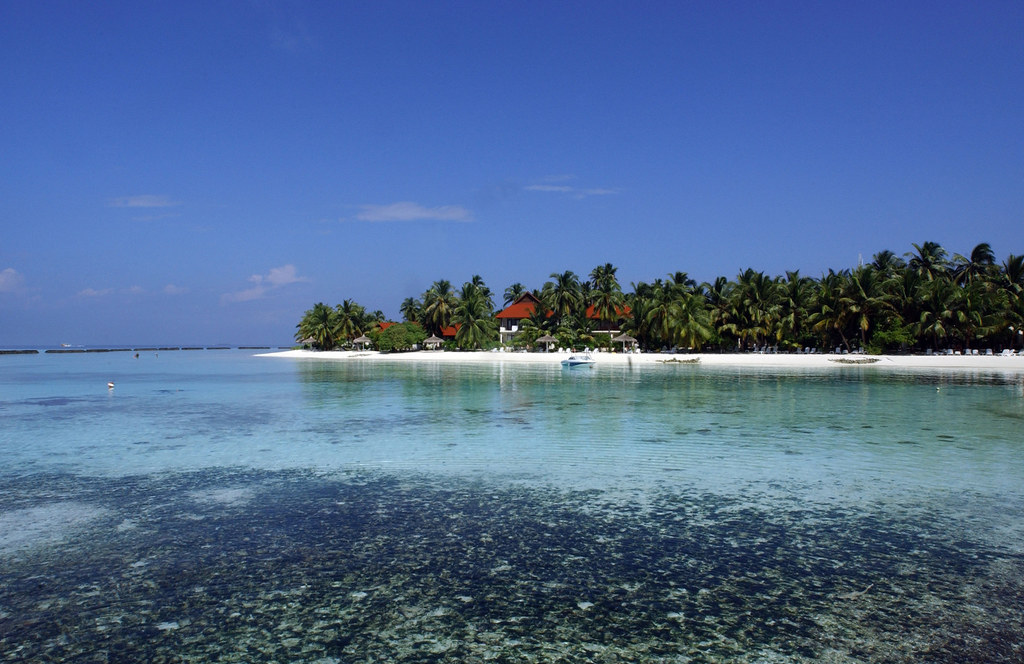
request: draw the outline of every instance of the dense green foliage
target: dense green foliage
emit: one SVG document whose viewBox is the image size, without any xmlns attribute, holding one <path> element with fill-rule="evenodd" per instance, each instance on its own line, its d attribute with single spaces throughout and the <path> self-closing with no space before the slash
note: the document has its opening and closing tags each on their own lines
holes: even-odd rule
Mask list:
<svg viewBox="0 0 1024 664">
<path fill-rule="evenodd" d="M 415 322 L 407 322 L 389 326 L 382 331 L 377 330 L 371 331 L 368 335 L 379 350 L 383 352 L 410 350 L 421 343 L 427 338 L 427 334 L 420 324 Z"/>
<path fill-rule="evenodd" d="M 780 350 L 862 348 L 874 353 L 946 348 L 1018 348 L 1024 341 L 1024 256 L 1011 255 L 999 265 L 988 243 L 978 244 L 969 255 L 952 255 L 935 242 L 925 242 L 901 257 L 888 250 L 877 253 L 869 263 L 811 278 L 792 271 L 773 277 L 750 268 L 731 279 L 724 277 L 698 284 L 684 272 L 671 273 L 667 278 L 632 284 L 632 293 L 624 293 L 616 277 L 617 268 L 609 263 L 595 267 L 586 280 L 571 271 L 555 272 L 539 289 L 531 290 L 516 282 L 502 291 L 506 306 L 529 290 L 543 303 L 530 318 L 522 321 L 513 345 L 535 348 L 537 339 L 549 335 L 562 347 L 615 346 L 608 331 L 629 333 L 646 349 L 673 348 L 731 351 L 770 347 Z M 488 348 L 498 343 L 498 329 L 492 292 L 476 275 L 457 292 L 447 280 L 435 281 L 419 298 L 405 298 L 400 308 L 406 322 L 418 322 L 425 334 L 445 336 L 459 349 Z M 321 349 L 343 346 L 376 323 L 360 306 L 349 300 L 333 309 L 321 303 L 305 313 L 295 337 Z"/>
<path fill-rule="evenodd" d="M 368 313 L 365 308 L 351 300 L 345 299 L 343 303 L 333 308 L 321 302 L 305 312 L 297 327 L 295 338 L 299 343 L 323 350 L 331 350 L 344 345 L 378 323 L 384 321 L 384 314 L 379 311 Z"/>
</svg>

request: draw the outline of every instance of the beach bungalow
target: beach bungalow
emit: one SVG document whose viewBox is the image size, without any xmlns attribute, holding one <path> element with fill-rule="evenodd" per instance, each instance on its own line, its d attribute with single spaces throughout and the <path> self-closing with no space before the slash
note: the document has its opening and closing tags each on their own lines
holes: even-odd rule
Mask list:
<svg viewBox="0 0 1024 664">
<path fill-rule="evenodd" d="M 526 292 L 507 307 L 496 315 L 499 325 L 500 339 L 501 343 L 507 343 L 519 332 L 522 321 L 529 318 L 540 304 L 540 300 L 530 292 Z M 586 313 L 587 318 L 598 321 L 595 331 L 608 334 L 614 336 L 620 333 L 621 320 L 611 321 L 599 321 L 599 317 L 595 312 L 595 307 L 592 305 L 587 308 Z M 629 315 L 630 311 L 629 307 L 624 307 L 618 311 L 620 319 Z"/>
<path fill-rule="evenodd" d="M 500 343 L 507 343 L 519 332 L 521 321 L 530 317 L 540 303 L 539 299 L 530 292 L 526 292 L 496 315 L 499 325 Z"/>
<path fill-rule="evenodd" d="M 622 321 L 630 315 L 631 311 L 630 307 L 624 306 L 620 308 L 616 308 L 617 319 L 612 321 L 601 321 L 598 315 L 596 314 L 594 305 L 589 305 L 586 311 L 586 318 L 597 321 L 597 325 L 594 329 L 595 332 L 608 334 L 613 337 L 617 335 L 621 332 Z"/>
</svg>

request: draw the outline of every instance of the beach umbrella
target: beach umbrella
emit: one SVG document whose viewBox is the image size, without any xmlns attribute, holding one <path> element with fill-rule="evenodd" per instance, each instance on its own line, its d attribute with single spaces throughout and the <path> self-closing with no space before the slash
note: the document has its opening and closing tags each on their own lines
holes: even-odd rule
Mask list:
<svg viewBox="0 0 1024 664">
<path fill-rule="evenodd" d="M 316 339 L 312 335 L 301 340 L 300 344 L 306 346 L 311 346 L 316 343 Z"/>
<path fill-rule="evenodd" d="M 444 341 L 435 335 L 432 335 L 423 342 L 425 346 L 435 348 Z"/>
<path fill-rule="evenodd" d="M 623 352 L 625 352 L 625 347 L 628 342 L 631 346 L 635 344 L 637 340 L 631 336 L 624 333 L 617 336 L 612 339 L 613 342 L 621 342 L 623 346 Z"/>
<path fill-rule="evenodd" d="M 550 352 L 550 343 L 557 343 L 558 340 L 552 336 L 547 334 L 536 339 L 536 343 L 542 343 L 546 344 L 546 352 Z"/>
<path fill-rule="evenodd" d="M 358 344 L 363 347 L 365 344 L 371 343 L 371 339 L 364 335 L 362 335 L 353 340 L 353 344 Z"/>
</svg>

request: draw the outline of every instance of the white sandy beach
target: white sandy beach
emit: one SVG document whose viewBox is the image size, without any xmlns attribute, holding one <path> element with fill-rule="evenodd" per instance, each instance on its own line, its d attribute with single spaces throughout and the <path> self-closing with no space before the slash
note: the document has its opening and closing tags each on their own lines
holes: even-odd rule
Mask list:
<svg viewBox="0 0 1024 664">
<path fill-rule="evenodd" d="M 615 353 L 600 352 L 592 354 L 597 365 L 659 366 L 697 361 L 704 366 L 817 368 L 829 367 L 839 369 L 852 366 L 865 366 L 896 369 L 987 370 L 1024 373 L 1024 357 L 995 355 L 882 355 L 878 356 L 825 354 L 715 354 Z M 263 354 L 260 356 L 299 359 L 380 361 L 389 362 L 480 363 L 537 363 L 556 364 L 570 355 L 566 352 L 539 353 L 423 351 L 396 353 L 381 353 L 374 351 L 329 351 L 290 350 Z"/>
</svg>

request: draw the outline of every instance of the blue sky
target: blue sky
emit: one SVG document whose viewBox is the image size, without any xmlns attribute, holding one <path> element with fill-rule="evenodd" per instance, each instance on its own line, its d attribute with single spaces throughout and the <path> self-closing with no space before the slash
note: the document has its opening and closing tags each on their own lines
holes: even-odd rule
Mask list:
<svg viewBox="0 0 1024 664">
<path fill-rule="evenodd" d="M 582 274 L 611 261 L 624 287 L 682 269 L 701 282 L 752 267 L 775 275 L 794 268 L 808 275 L 855 265 L 883 248 L 903 253 L 927 239 L 964 254 L 979 242 L 990 241 L 999 259 L 1024 252 L 1024 10 L 1022 2 L 777 3 L 689 2 L 0 2 L 0 344 L 288 344 L 301 313 L 320 300 L 334 305 L 346 297 L 397 318 L 399 304 L 441 278 L 459 285 L 478 273 L 498 294 L 516 280 L 537 288 L 556 270 Z"/>
</svg>

